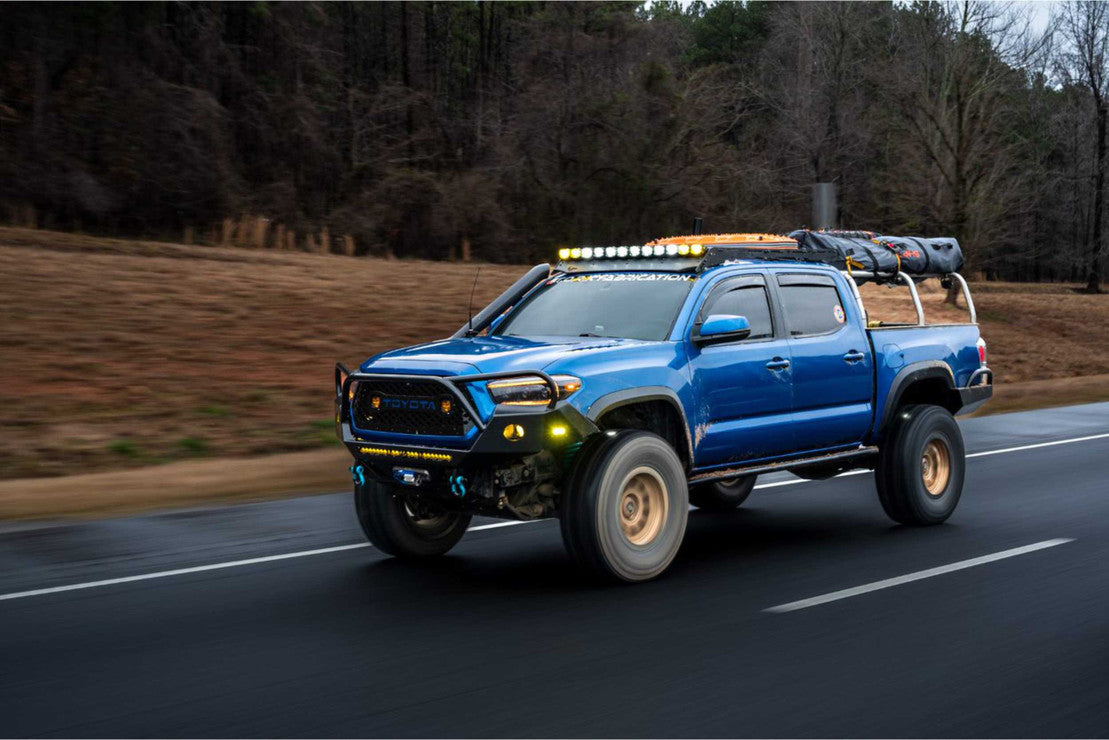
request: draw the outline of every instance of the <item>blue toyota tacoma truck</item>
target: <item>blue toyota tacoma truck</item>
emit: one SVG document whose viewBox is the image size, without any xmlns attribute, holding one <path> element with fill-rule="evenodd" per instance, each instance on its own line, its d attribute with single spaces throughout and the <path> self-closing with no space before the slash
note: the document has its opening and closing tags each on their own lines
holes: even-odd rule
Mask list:
<svg viewBox="0 0 1109 740">
<path fill-rule="evenodd" d="M 964 479 L 965 447 L 953 415 L 972 411 L 990 398 L 993 381 L 966 285 L 959 275 L 867 272 L 867 260 L 800 248 L 796 240 L 778 236 L 734 234 L 668 238 L 637 246 L 562 249 L 558 266 L 537 265 L 450 338 L 378 354 L 353 371 L 336 366 L 336 430 L 352 455 L 357 515 L 368 539 L 379 549 L 394 556 L 416 558 L 445 554 L 460 540 L 474 514 L 515 519 L 558 517 L 565 546 L 576 563 L 604 577 L 627 581 L 649 580 L 667 569 L 683 541 L 690 504 L 708 510 L 730 510 L 748 498 L 758 474 L 786 470 L 806 478 L 826 478 L 852 468 L 873 468 L 880 504 L 891 519 L 909 525 L 936 524 L 948 519 L 959 501 Z M 914 284 L 925 277 L 959 281 L 971 310 L 968 323 L 927 326 Z M 888 325 L 869 321 L 857 285 L 867 279 L 907 286 L 917 310 L 918 322 Z"/>
</svg>

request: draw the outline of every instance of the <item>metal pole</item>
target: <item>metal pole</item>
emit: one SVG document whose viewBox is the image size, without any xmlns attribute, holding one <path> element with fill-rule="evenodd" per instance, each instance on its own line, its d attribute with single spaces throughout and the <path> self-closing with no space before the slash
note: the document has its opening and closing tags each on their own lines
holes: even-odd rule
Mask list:
<svg viewBox="0 0 1109 740">
<path fill-rule="evenodd" d="M 815 183 L 812 187 L 812 227 L 816 229 L 832 229 L 836 227 L 837 211 L 837 196 L 835 183 L 829 182 Z"/>
</svg>

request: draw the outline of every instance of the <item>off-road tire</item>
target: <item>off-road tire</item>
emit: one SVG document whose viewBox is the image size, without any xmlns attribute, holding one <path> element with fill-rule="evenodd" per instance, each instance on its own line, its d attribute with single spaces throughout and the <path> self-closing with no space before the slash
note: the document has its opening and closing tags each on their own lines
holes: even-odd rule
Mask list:
<svg viewBox="0 0 1109 740">
<path fill-rule="evenodd" d="M 691 503 L 700 509 L 711 511 L 723 511 L 732 510 L 740 506 L 749 496 L 754 488 L 757 475 L 749 475 L 725 481 L 700 484 L 690 487 L 689 494 Z"/>
<path fill-rule="evenodd" d="M 443 512 L 432 518 L 419 518 L 412 513 L 401 495 L 397 495 L 395 487 L 378 481 L 368 480 L 365 484 L 355 487 L 354 498 L 359 522 L 366 536 L 373 545 L 383 552 L 397 557 L 419 559 L 445 554 L 462 538 L 470 522 L 471 515 L 454 512 Z"/>
<path fill-rule="evenodd" d="M 607 580 L 634 582 L 650 580 L 661 574 L 672 562 L 684 537 L 688 515 L 689 501 L 685 470 L 676 452 L 659 436 L 646 431 L 626 430 L 590 439 L 579 454 L 565 490 L 560 515 L 562 537 L 570 557 L 586 571 Z"/>
<path fill-rule="evenodd" d="M 880 501 L 885 513 L 896 522 L 908 525 L 930 525 L 942 523 L 953 513 L 960 499 L 965 475 L 965 449 L 961 432 L 952 414 L 944 408 L 933 405 L 909 405 L 899 409 L 880 449 L 875 481 Z"/>
</svg>

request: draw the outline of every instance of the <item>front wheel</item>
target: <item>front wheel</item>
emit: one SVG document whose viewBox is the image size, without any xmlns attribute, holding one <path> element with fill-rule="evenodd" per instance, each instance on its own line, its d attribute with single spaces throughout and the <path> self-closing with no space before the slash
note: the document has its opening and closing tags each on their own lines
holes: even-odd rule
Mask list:
<svg viewBox="0 0 1109 740">
<path fill-rule="evenodd" d="M 355 505 L 361 527 L 372 544 L 386 554 L 404 558 L 423 558 L 441 555 L 449 551 L 464 535 L 471 518 L 469 514 L 431 509 L 425 505 L 409 504 L 388 484 L 370 480 L 355 488 Z"/>
<path fill-rule="evenodd" d="M 965 475 L 965 449 L 960 429 L 951 413 L 942 407 L 931 405 L 911 405 L 899 410 L 880 452 L 875 478 L 880 501 L 887 516 L 901 524 L 926 525 L 942 523 L 952 514 L 960 499 Z"/>
<path fill-rule="evenodd" d="M 572 558 L 586 570 L 606 578 L 631 582 L 646 581 L 658 576 L 669 566 L 678 551 L 685 534 L 689 503 L 685 470 L 675 451 L 660 437 L 649 432 L 628 430 L 607 436 L 583 449 L 564 495 L 560 524 L 564 543 Z"/>
</svg>

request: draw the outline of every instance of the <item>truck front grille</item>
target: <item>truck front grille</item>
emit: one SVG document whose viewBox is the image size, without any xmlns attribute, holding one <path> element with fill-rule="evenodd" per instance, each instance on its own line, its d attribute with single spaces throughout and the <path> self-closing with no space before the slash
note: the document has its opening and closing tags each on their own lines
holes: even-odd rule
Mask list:
<svg viewBox="0 0 1109 740">
<path fill-rule="evenodd" d="M 401 434 L 447 436 L 463 436 L 470 428 L 473 422 L 463 408 L 458 396 L 443 383 L 432 380 L 398 379 L 360 380 L 351 405 L 352 422 L 357 429 Z"/>
</svg>

